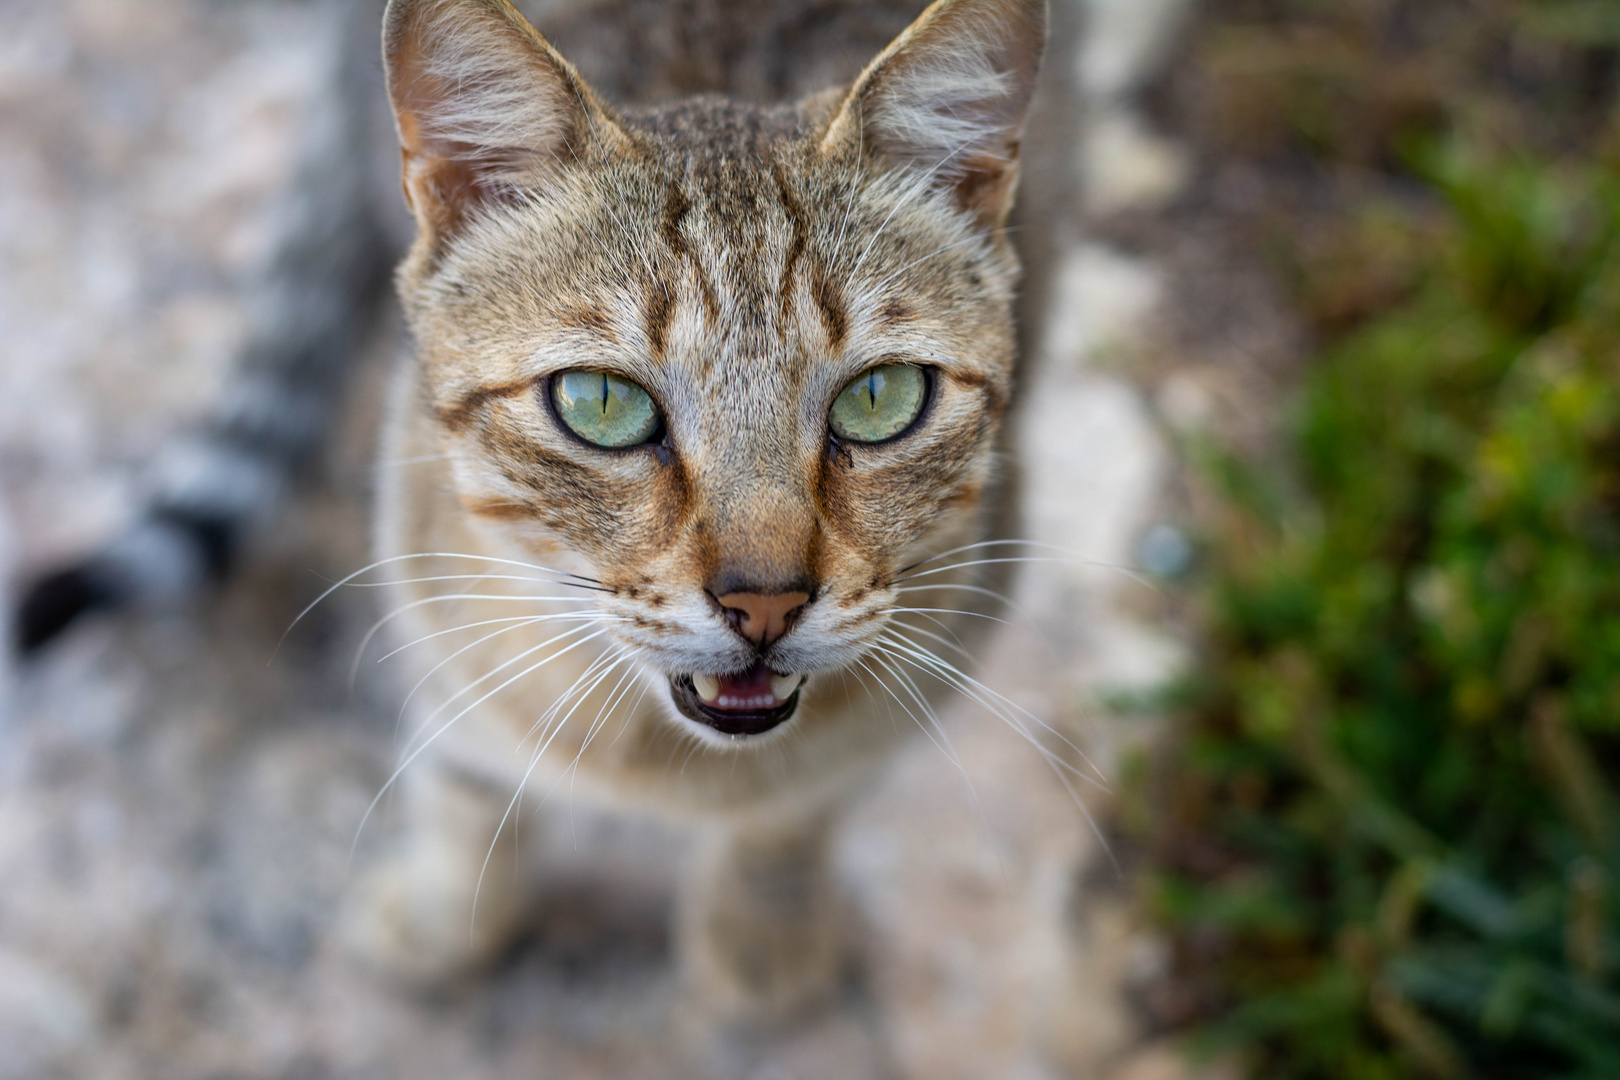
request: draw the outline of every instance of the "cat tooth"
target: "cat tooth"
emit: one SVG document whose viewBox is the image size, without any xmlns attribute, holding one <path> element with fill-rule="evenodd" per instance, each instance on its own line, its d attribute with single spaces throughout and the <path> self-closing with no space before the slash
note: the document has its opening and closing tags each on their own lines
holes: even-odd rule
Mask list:
<svg viewBox="0 0 1620 1080">
<path fill-rule="evenodd" d="M 720 684 L 718 678 L 710 675 L 700 674 L 693 674 L 691 678 L 695 689 L 701 700 L 707 703 L 713 704 L 719 696 L 720 690 Z"/>
<path fill-rule="evenodd" d="M 803 680 L 803 675 L 795 673 L 787 675 L 773 675 L 771 679 L 771 685 L 773 693 L 778 700 L 786 700 L 800 685 Z"/>
</svg>

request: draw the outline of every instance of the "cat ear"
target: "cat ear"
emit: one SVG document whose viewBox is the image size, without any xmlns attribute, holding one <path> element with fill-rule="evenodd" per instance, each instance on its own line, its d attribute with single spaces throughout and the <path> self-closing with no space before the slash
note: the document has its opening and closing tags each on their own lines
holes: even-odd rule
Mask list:
<svg viewBox="0 0 1620 1080">
<path fill-rule="evenodd" d="M 580 154 L 590 140 L 623 135 L 574 70 L 506 0 L 391 0 L 384 19 L 384 55 L 388 85 L 401 145 L 405 196 L 425 233 L 445 238 L 481 206 L 532 185 L 560 163 Z"/>
<path fill-rule="evenodd" d="M 930 176 L 935 187 L 953 192 L 959 204 L 993 227 L 1005 221 L 1016 186 L 1019 142 L 1046 36 L 1046 0 L 937 0 L 861 74 L 824 137 L 823 149 L 835 152 L 855 144 L 868 154 L 913 167 Z"/>
</svg>

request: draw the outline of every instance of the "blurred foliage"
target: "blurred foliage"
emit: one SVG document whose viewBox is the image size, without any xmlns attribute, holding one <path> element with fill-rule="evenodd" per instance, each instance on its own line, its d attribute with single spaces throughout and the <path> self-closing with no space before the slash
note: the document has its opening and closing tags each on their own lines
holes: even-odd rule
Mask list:
<svg viewBox="0 0 1620 1080">
<path fill-rule="evenodd" d="M 1333 245 L 1303 229 L 1286 258 L 1322 346 L 1303 379 L 1287 469 L 1204 449 L 1203 472 L 1221 508 L 1205 525 L 1205 660 L 1174 696 L 1179 729 L 1131 817 L 1146 856 L 1142 887 L 1173 937 L 1190 1020 L 1210 1044 L 1240 1049 L 1254 1077 L 1377 1080 L 1412 1077 L 1620 1078 L 1620 195 L 1614 97 L 1620 3 L 1559 0 L 1536 3 L 1278 1 L 1225 4 L 1202 56 L 1240 152 L 1280 163 L 1298 156 L 1380 176 L 1335 194 Z"/>
</svg>

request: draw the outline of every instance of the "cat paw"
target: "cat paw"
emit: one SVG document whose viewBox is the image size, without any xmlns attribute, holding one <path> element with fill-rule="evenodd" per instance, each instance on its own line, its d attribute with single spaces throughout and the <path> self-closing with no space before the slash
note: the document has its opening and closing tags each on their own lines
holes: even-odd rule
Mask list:
<svg viewBox="0 0 1620 1080">
<path fill-rule="evenodd" d="M 341 913 L 338 929 L 339 944 L 354 959 L 373 972 L 410 989 L 424 991 L 446 986 L 489 966 L 505 952 L 523 928 L 522 907 L 512 883 L 485 881 L 483 887 L 454 880 L 455 875 L 420 865 L 421 860 L 398 856 L 378 864 L 360 881 Z"/>
</svg>

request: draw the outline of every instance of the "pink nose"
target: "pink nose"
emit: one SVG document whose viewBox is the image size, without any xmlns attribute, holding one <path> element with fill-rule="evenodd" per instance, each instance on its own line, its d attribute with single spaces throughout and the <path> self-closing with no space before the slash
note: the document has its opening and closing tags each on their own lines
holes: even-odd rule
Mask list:
<svg viewBox="0 0 1620 1080">
<path fill-rule="evenodd" d="M 790 620 L 811 598 L 806 592 L 791 592 L 771 595 L 748 593 L 729 593 L 716 599 L 739 632 L 745 637 L 761 646 L 770 644 L 785 634 Z"/>
</svg>

